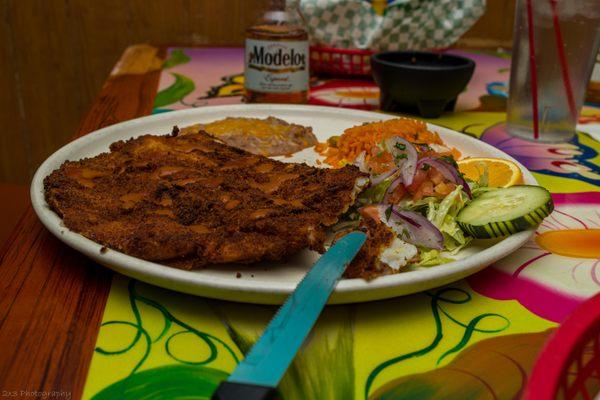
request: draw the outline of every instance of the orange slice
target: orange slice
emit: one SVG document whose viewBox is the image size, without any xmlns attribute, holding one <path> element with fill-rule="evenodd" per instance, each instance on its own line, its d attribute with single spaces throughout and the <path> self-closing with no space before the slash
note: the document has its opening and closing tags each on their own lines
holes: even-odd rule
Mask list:
<svg viewBox="0 0 600 400">
<path fill-rule="evenodd" d="M 479 182 L 486 169 L 488 176 L 488 186 L 493 187 L 507 187 L 519 184 L 523 184 L 523 179 L 521 171 L 518 165 L 508 160 L 497 158 L 466 158 L 458 162 L 459 171 L 464 174 L 465 177 L 477 182 Z"/>
</svg>

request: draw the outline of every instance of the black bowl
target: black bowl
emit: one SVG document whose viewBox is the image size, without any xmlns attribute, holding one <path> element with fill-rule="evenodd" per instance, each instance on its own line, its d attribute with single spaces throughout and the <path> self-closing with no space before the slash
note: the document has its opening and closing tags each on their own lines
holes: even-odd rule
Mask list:
<svg viewBox="0 0 600 400">
<path fill-rule="evenodd" d="M 371 63 L 373 76 L 380 89 L 380 108 L 385 111 L 403 112 L 418 114 L 424 117 L 438 117 L 445 111 L 453 111 L 458 94 L 464 89 L 471 78 L 475 67 L 475 62 L 467 58 L 448 54 L 412 51 L 399 51 L 397 52 L 385 52 L 376 54 L 371 57 Z"/>
</svg>

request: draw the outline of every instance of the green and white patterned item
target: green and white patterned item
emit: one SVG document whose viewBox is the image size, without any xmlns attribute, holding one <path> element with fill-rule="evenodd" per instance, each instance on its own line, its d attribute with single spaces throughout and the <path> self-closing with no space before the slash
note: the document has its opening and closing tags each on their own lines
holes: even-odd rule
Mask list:
<svg viewBox="0 0 600 400">
<path fill-rule="evenodd" d="M 370 49 L 376 51 L 441 48 L 453 45 L 485 12 L 485 0 L 388 0 L 386 5 L 385 0 L 300 0 L 300 9 L 307 22 L 311 44 L 337 48 L 358 49 Z"/>
</svg>

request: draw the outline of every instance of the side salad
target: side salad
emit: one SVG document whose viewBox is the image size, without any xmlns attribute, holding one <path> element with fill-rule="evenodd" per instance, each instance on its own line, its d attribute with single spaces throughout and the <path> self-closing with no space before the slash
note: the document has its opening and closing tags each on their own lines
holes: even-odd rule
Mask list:
<svg viewBox="0 0 600 400">
<path fill-rule="evenodd" d="M 371 219 L 388 227 L 396 237 L 379 258 L 394 270 L 409 264 L 422 267 L 427 267 L 453 261 L 453 256 L 474 239 L 489 239 L 505 236 L 534 227 L 553 211 L 553 204 L 549 192 L 542 187 L 529 185 L 515 185 L 507 187 L 491 187 L 488 178 L 489 172 L 484 164 L 482 174 L 472 179 L 460 172 L 453 150 L 439 143 L 414 142 L 400 136 L 389 136 L 366 150 L 361 151 L 351 162 L 370 177 L 370 185 L 358 195 L 355 205 L 347 212 L 339 226 L 343 229 L 364 225 L 365 219 Z"/>
</svg>

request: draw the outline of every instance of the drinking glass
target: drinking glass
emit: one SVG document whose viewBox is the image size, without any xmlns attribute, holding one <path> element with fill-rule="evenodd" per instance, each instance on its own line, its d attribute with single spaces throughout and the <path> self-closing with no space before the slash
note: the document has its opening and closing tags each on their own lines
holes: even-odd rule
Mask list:
<svg viewBox="0 0 600 400">
<path fill-rule="evenodd" d="M 513 50 L 507 111 L 507 126 L 510 134 L 521 138 L 543 142 L 559 142 L 568 141 L 575 133 L 575 127 L 598 51 L 600 43 L 600 11 L 599 0 L 517 0 L 513 41 Z"/>
</svg>

